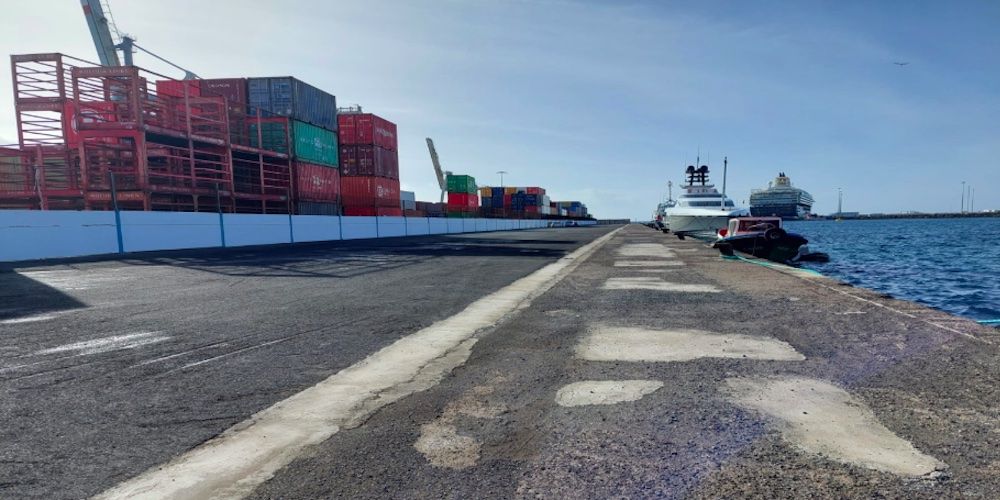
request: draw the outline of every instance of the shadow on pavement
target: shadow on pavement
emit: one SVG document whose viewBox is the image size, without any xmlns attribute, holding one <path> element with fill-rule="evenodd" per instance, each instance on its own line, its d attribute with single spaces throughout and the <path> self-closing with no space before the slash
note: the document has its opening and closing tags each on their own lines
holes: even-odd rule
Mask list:
<svg viewBox="0 0 1000 500">
<path fill-rule="evenodd" d="M 436 257 L 453 257 L 560 258 L 568 253 L 567 246 L 581 243 L 575 240 L 554 241 L 535 239 L 529 240 L 464 237 L 416 237 L 374 241 L 368 240 L 333 242 L 296 247 L 273 247 L 200 254 L 190 254 L 127 259 L 122 262 L 131 265 L 154 265 L 178 267 L 230 276 L 249 277 L 293 277 L 348 278 L 420 264 Z M 551 245 L 559 248 L 546 248 L 541 245 Z"/>
<path fill-rule="evenodd" d="M 8 272 L 0 271 L 0 320 L 6 320 L 46 313 L 86 307 L 85 304 L 66 294 L 45 284 L 15 272 Z"/>
</svg>

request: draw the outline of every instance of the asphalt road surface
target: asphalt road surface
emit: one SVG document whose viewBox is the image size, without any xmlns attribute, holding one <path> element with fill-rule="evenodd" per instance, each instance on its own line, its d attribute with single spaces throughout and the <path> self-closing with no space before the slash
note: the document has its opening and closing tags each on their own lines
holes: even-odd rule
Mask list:
<svg viewBox="0 0 1000 500">
<path fill-rule="evenodd" d="M 297 442 L 288 430 L 327 423 L 323 439 L 296 449 L 244 491 L 256 498 L 595 498 L 622 497 L 715 498 L 1000 498 L 1000 337 L 994 329 L 792 269 L 721 258 L 715 250 L 632 225 L 609 236 L 610 228 L 562 229 L 364 242 L 287 249 L 41 267 L 0 274 L 0 384 L 1 388 L 0 497 L 80 498 L 121 485 L 184 481 L 183 471 L 232 465 L 200 460 L 225 447 L 246 450 Z M 354 391 L 372 391 L 371 409 L 327 422 L 314 414 L 337 410 L 333 394 L 349 399 Z M 409 377 L 406 364 L 425 355 L 440 373 Z M 264 440 L 248 441 L 249 431 L 262 426 L 275 432 Z M 475 314 L 490 318 L 487 327 L 476 326 Z M 436 347 L 427 354 L 414 339 Z"/>
<path fill-rule="evenodd" d="M 0 497 L 78 498 L 90 496 L 164 462 L 280 400 L 318 382 L 401 337 L 462 310 L 468 303 L 533 271 L 611 229 L 561 229 L 349 242 L 325 245 L 205 254 L 193 253 L 125 260 L 25 268 L 0 273 L 0 478 Z"/>
</svg>

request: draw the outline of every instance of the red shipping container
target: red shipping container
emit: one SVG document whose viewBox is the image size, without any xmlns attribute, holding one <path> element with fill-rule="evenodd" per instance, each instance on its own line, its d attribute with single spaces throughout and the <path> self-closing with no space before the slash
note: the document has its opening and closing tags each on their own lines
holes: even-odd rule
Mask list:
<svg viewBox="0 0 1000 500">
<path fill-rule="evenodd" d="M 479 198 L 477 194 L 463 193 L 458 193 L 448 192 L 448 209 L 460 209 L 464 210 L 469 209 L 476 209 L 479 205 Z"/>
<path fill-rule="evenodd" d="M 532 194 L 543 195 L 545 194 L 545 190 L 543 188 L 537 187 L 527 187 L 526 190 L 526 194 Z"/>
<path fill-rule="evenodd" d="M 531 206 L 529 205 L 524 207 L 525 212 L 530 213 L 539 213 L 539 207 L 537 206 Z"/>
<path fill-rule="evenodd" d="M 157 96 L 162 97 L 172 97 L 183 98 L 185 95 L 185 87 L 186 85 L 189 97 L 201 97 L 201 80 L 159 80 L 155 82 Z"/>
<path fill-rule="evenodd" d="M 371 176 L 384 177 L 392 179 L 398 179 L 398 152 L 390 151 L 383 148 L 371 145 L 348 145 L 340 147 L 340 163 L 343 176 Z"/>
<path fill-rule="evenodd" d="M 201 84 L 200 88 L 202 95 L 209 96 L 221 96 L 231 103 L 230 109 L 236 112 L 245 113 L 247 100 L 246 85 L 246 79 L 240 78 L 229 78 L 225 79 L 210 79 L 200 80 Z"/>
<path fill-rule="evenodd" d="M 399 180 L 368 176 L 341 176 L 341 190 L 344 207 L 380 207 L 395 208 L 400 207 Z"/>
<path fill-rule="evenodd" d="M 78 146 L 80 141 L 79 126 L 97 125 L 104 123 L 111 123 L 117 121 L 114 102 L 100 101 L 93 101 L 81 103 L 80 112 L 76 112 L 76 104 L 70 100 L 64 104 L 63 121 L 63 127 L 67 146 L 74 148 Z M 116 142 L 115 138 L 102 138 L 102 142 Z"/>
<path fill-rule="evenodd" d="M 374 207 L 364 207 L 346 206 L 342 209 L 345 216 L 377 216 L 377 209 Z"/>
<path fill-rule="evenodd" d="M 401 208 L 375 207 L 344 207 L 344 215 L 351 216 L 403 216 L 403 212 Z"/>
<path fill-rule="evenodd" d="M 295 162 L 293 166 L 296 179 L 297 196 L 299 200 L 319 202 L 335 202 L 339 199 L 340 187 L 340 176 L 338 168 L 301 162 Z"/>
<path fill-rule="evenodd" d="M 506 194 L 503 197 L 503 205 L 504 207 L 508 207 L 512 206 L 512 195 Z"/>
<path fill-rule="evenodd" d="M 368 113 L 349 113 L 338 115 L 338 131 L 340 143 L 350 145 L 375 145 L 393 151 L 398 150 L 397 128 L 395 124 L 376 115 Z"/>
</svg>

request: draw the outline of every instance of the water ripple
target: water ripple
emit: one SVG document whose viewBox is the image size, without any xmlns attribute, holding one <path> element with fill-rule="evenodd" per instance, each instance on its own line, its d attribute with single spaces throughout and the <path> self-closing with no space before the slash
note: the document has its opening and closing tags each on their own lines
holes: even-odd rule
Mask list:
<svg viewBox="0 0 1000 500">
<path fill-rule="evenodd" d="M 809 239 L 811 248 L 831 254 L 831 263 L 810 263 L 808 267 L 846 282 L 977 320 L 1000 319 L 1000 218 L 982 219 L 923 219 L 901 220 L 801 221 L 786 223 L 789 230 L 802 233 Z"/>
</svg>

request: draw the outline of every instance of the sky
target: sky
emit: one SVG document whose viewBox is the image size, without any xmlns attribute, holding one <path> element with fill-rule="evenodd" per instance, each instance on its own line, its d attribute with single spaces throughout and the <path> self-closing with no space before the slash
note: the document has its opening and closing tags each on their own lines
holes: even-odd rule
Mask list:
<svg viewBox="0 0 1000 500">
<path fill-rule="evenodd" d="M 438 201 L 439 192 L 424 138 L 433 137 L 444 169 L 475 176 L 480 185 L 499 185 L 502 169 L 505 185 L 543 186 L 553 200 L 581 200 L 599 217 L 646 220 L 667 191 L 667 180 L 678 185 L 699 152 L 721 186 L 723 157 L 728 157 L 727 193 L 740 205 L 781 171 L 814 196 L 816 214 L 837 211 L 837 188 L 843 189 L 845 212 L 959 211 L 964 180 L 975 189 L 975 209 L 1000 209 L 1000 28 L 1000 2 L 741 1 L 429 0 L 212 0 L 108 0 L 119 29 L 134 36 L 139 44 L 206 78 L 292 75 L 336 95 L 340 106 L 357 104 L 398 124 L 402 189 L 415 191 L 419 200 Z M 0 44 L 8 53 L 59 52 L 90 60 L 98 59 L 78 0 L 34 0 L 6 6 Z M 0 143 L 16 142 L 8 64 L 0 68 Z M 178 78 L 182 74 L 139 52 L 135 64 Z"/>
</svg>

